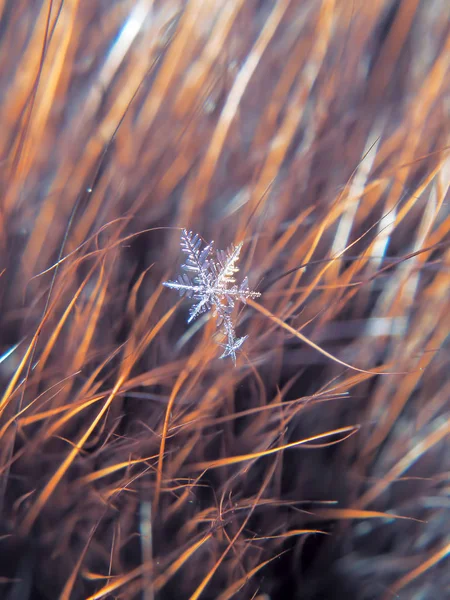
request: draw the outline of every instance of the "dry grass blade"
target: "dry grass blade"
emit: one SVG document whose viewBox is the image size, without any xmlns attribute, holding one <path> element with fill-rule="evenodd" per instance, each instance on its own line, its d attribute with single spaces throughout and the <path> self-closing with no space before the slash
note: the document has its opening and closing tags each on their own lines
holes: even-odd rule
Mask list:
<svg viewBox="0 0 450 600">
<path fill-rule="evenodd" d="M 385 597 L 386 599 L 397 593 L 409 584 L 410 582 L 424 574 L 427 570 L 431 568 L 450 554 L 450 543 L 435 553 L 418 567 L 394 583 L 389 590 Z"/>
<path fill-rule="evenodd" d="M 288 449 L 293 448 L 319 440 L 341 434 L 348 434 L 340 437 L 338 441 L 331 441 L 328 445 L 341 442 L 353 435 L 359 430 L 359 426 L 351 426 L 342 428 L 306 438 L 298 441 L 262 451 L 240 456 L 230 456 L 216 461 L 197 463 L 191 467 L 195 470 L 200 470 L 211 469 L 238 463 L 255 460 L 256 459 L 278 453 Z"/>
</svg>

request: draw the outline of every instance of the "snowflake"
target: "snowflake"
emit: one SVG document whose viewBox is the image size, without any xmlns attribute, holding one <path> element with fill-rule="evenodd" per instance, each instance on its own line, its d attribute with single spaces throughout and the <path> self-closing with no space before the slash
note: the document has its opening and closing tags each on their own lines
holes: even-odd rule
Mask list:
<svg viewBox="0 0 450 600">
<path fill-rule="evenodd" d="M 167 287 L 177 290 L 181 296 L 185 295 L 195 301 L 189 312 L 188 324 L 206 311 L 211 311 L 216 320 L 216 325 L 226 337 L 226 343 L 220 345 L 225 349 L 220 359 L 230 355 L 236 365 L 236 353 L 248 336 L 237 338 L 235 332 L 232 316 L 236 301 L 246 302 L 246 299 L 260 297 L 260 292 L 250 291 L 247 276 L 238 287 L 234 276 L 240 269 L 236 266 L 242 247 L 242 242 L 236 246 L 231 245 L 227 251 L 217 250 L 214 258 L 213 253 L 214 241 L 202 248 L 201 238 L 196 234 L 183 230 L 181 237 L 181 249 L 188 255 L 185 263 L 181 268 L 186 272 L 178 276 L 178 281 L 170 281 L 162 283 Z"/>
</svg>

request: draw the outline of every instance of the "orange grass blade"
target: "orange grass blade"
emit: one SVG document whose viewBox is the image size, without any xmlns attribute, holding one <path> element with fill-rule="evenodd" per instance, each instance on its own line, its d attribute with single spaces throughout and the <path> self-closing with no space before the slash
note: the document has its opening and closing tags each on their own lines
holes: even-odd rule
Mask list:
<svg viewBox="0 0 450 600">
<path fill-rule="evenodd" d="M 16 369 L 11 379 L 9 384 L 6 389 L 0 401 L 0 416 L 15 390 L 15 387 L 24 368 L 29 358 L 32 354 L 41 331 L 43 325 L 42 321 L 41 324 L 32 339 L 20 363 Z"/>
<path fill-rule="evenodd" d="M 282 552 L 261 563 L 252 569 L 241 578 L 236 581 L 226 590 L 216 599 L 218 600 L 229 600 L 243 588 L 248 582 L 251 578 L 267 565 L 282 556 L 286 552 Z"/>
<path fill-rule="evenodd" d="M 329 353 L 313 342 L 272 313 L 267 309 L 250 298 L 247 298 L 246 303 L 259 312 L 270 319 L 278 325 L 302 341 L 317 351 L 331 360 L 349 369 L 363 373 L 375 375 L 376 374 L 394 374 L 378 370 L 366 370 L 351 365 L 341 360 Z"/>
<path fill-rule="evenodd" d="M 120 470 L 136 464 L 140 464 L 158 457 L 158 455 L 153 455 L 148 457 L 138 459 L 130 460 L 115 464 L 100 470 L 91 473 L 77 480 L 77 485 L 84 485 L 96 481 Z"/>
<path fill-rule="evenodd" d="M 330 535 L 330 533 L 321 530 L 301 529 L 293 529 L 295 530 L 290 530 L 280 534 L 267 536 L 257 537 L 253 537 L 247 541 L 252 542 L 256 540 L 262 541 L 260 540 L 280 539 L 284 539 L 292 537 L 296 537 L 301 535 L 310 534 L 317 534 Z"/>
<path fill-rule="evenodd" d="M 94 594 L 88 597 L 86 600 L 99 600 L 110 594 L 112 592 L 132 581 L 143 574 L 149 566 L 143 565 L 135 569 L 125 575 L 116 578 L 105 586 L 100 590 Z"/>
<path fill-rule="evenodd" d="M 347 434 L 338 441 L 344 441 L 356 433 L 360 427 L 359 425 L 345 427 L 306 438 L 301 440 L 270 449 L 243 455 L 228 457 L 214 461 L 207 461 L 194 464 L 192 468 L 196 470 L 205 470 L 253 460 L 281 452 L 288 449 L 297 447 L 313 441 L 336 435 Z"/>
<path fill-rule="evenodd" d="M 391 520 L 394 519 L 399 519 L 410 520 L 418 522 L 424 522 L 421 520 L 410 517 L 394 514 L 376 511 L 365 510 L 346 508 L 321 508 L 313 511 L 314 516 L 320 518 L 342 520 L 383 518 Z"/>
<path fill-rule="evenodd" d="M 420 565 L 398 580 L 391 586 L 389 591 L 385 596 L 385 600 L 390 600 L 392 596 L 396 596 L 399 591 L 415 579 L 442 560 L 448 557 L 450 553 L 450 543 L 438 551 Z"/>
<path fill-rule="evenodd" d="M 405 472 L 426 452 L 450 434 L 450 421 L 446 420 L 429 435 L 424 439 L 416 444 L 406 455 L 389 470 L 385 477 L 365 493 L 360 498 L 356 503 L 356 507 L 363 507 L 368 505 L 376 499 L 388 486 Z"/>
<path fill-rule="evenodd" d="M 167 570 L 161 575 L 156 578 L 154 582 L 154 589 L 157 591 L 163 587 L 169 580 L 201 546 L 202 546 L 212 537 L 212 533 L 208 534 L 186 550 L 177 560 L 173 562 Z"/>
<path fill-rule="evenodd" d="M 180 374 L 172 390 L 166 410 L 161 437 L 159 456 L 158 460 L 156 481 L 155 486 L 153 511 L 155 515 L 158 508 L 161 485 L 162 477 L 163 463 L 166 441 L 168 433 L 169 423 L 170 418 L 175 400 L 182 386 L 189 374 L 189 370 L 183 370 Z"/>
</svg>

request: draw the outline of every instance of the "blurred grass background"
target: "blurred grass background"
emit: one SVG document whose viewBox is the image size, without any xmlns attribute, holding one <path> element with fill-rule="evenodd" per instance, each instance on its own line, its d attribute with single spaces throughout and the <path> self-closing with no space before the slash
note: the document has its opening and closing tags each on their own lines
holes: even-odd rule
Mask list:
<svg viewBox="0 0 450 600">
<path fill-rule="evenodd" d="M 0 597 L 6 600 L 121 598 L 164 599 L 440 599 L 450 595 L 449 442 L 450 219 L 449 206 L 450 6 L 446 0 L 84 0 L 26 1 L 0 0 L 0 44 L 0 262 L 0 439 Z M 179 228 L 187 227 L 223 248 L 244 240 L 240 275 L 263 294 L 239 314 L 238 335 L 249 335 L 236 365 L 220 360 L 214 324 L 203 319 L 187 327 L 187 305 L 160 285 L 180 269 Z"/>
</svg>

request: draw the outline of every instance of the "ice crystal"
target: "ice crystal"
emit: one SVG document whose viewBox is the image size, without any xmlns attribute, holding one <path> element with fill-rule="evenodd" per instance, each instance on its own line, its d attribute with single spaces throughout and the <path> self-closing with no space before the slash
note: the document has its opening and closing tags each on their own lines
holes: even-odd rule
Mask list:
<svg viewBox="0 0 450 600">
<path fill-rule="evenodd" d="M 246 276 L 240 285 L 236 284 L 235 275 L 239 270 L 237 264 L 243 243 L 230 246 L 227 251 L 218 250 L 213 255 L 213 248 L 214 242 L 209 243 L 202 250 L 202 242 L 198 234 L 183 230 L 181 237 L 181 250 L 187 254 L 186 262 L 182 266 L 183 273 L 179 275 L 177 281 L 170 281 L 162 283 L 167 287 L 176 290 L 182 295 L 195 300 L 189 312 L 188 324 L 206 311 L 211 311 L 216 320 L 216 325 L 226 337 L 226 343 L 222 344 L 224 351 L 220 358 L 230 356 L 236 365 L 236 353 L 248 336 L 237 338 L 235 332 L 232 313 L 237 301 L 245 303 L 247 299 L 259 297 L 261 293 L 250 290 Z"/>
</svg>

